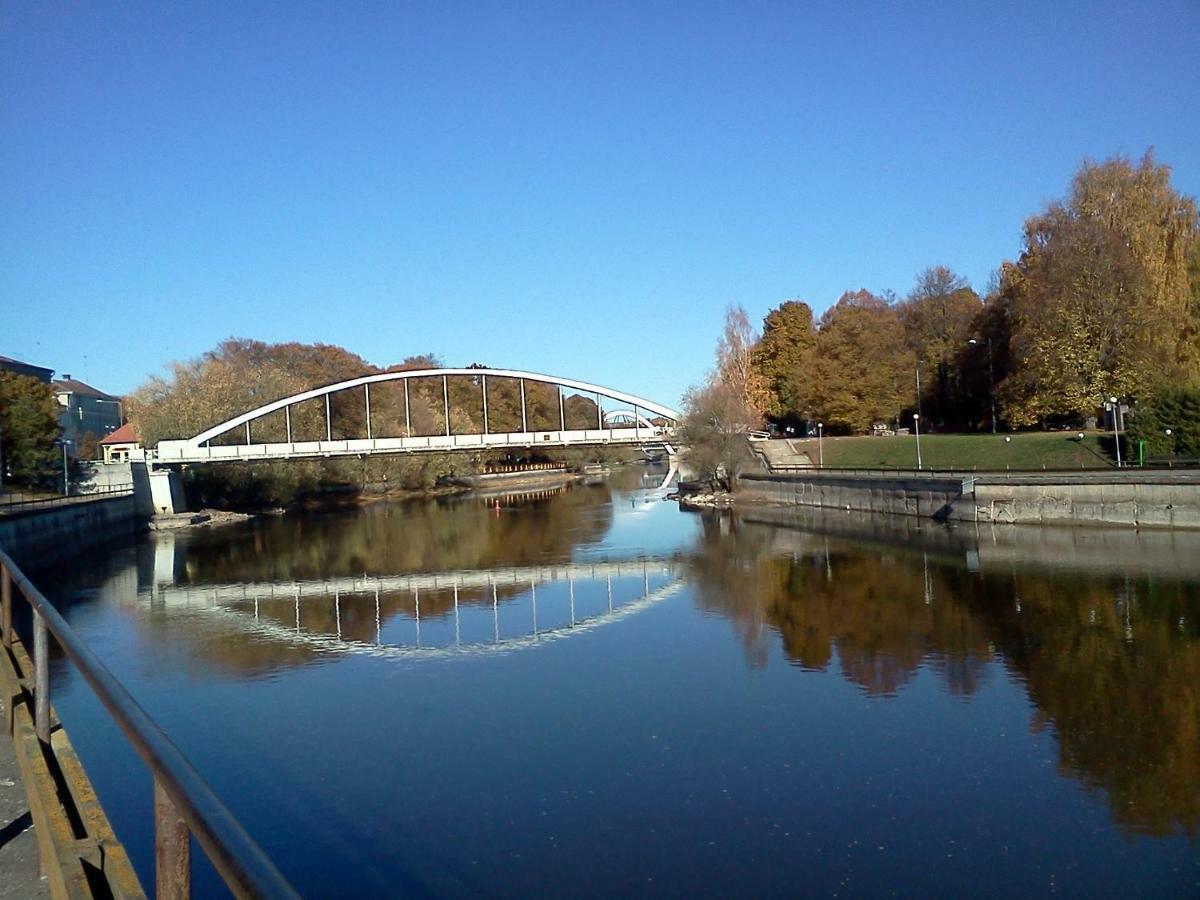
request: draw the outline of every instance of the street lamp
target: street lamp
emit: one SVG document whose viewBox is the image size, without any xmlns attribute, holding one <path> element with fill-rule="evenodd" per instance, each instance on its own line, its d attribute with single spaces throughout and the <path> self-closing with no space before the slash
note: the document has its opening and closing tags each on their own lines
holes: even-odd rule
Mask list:
<svg viewBox="0 0 1200 900">
<path fill-rule="evenodd" d="M 823 423 L 819 422 L 818 427 L 819 455 L 819 464 L 823 469 Z"/>
<path fill-rule="evenodd" d="M 916 441 L 917 466 L 919 470 L 923 469 L 920 446 L 920 438 L 919 425 L 920 413 L 913 413 L 913 418 Z"/>
<path fill-rule="evenodd" d="M 1117 468 L 1122 467 L 1120 444 L 1119 413 L 1119 401 L 1117 396 L 1109 397 L 1112 408 L 1114 435 L 1116 448 Z"/>
<path fill-rule="evenodd" d="M 68 462 L 68 448 L 73 443 L 69 440 L 64 439 L 60 441 L 62 448 L 63 484 L 63 496 L 69 496 L 69 485 Z"/>
<path fill-rule="evenodd" d="M 990 336 L 987 338 L 988 358 L 989 386 L 989 394 L 991 418 L 991 430 L 994 435 L 997 431 L 996 422 L 994 373 L 992 340 Z M 977 339 L 972 338 L 967 342 L 971 345 L 978 345 Z"/>
</svg>

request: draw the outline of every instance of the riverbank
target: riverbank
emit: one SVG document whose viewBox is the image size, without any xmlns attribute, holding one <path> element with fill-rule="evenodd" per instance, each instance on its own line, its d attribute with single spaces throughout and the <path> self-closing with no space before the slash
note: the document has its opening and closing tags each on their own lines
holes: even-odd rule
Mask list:
<svg viewBox="0 0 1200 900">
<path fill-rule="evenodd" d="M 1200 473 L 1173 471 L 1118 470 L 1081 472 L 953 474 L 914 472 L 887 474 L 812 470 L 803 472 L 743 474 L 738 480 L 735 502 L 818 507 L 981 523 L 1101 525 L 1105 526 L 1194 529 L 1200 528 Z"/>
<path fill-rule="evenodd" d="M 1099 470 L 1116 468 L 1112 434 L 1095 431 L 1058 431 L 1054 432 L 1023 432 L 1008 434 L 922 434 L 919 439 L 920 459 L 925 468 L 973 470 Z M 915 435 L 891 435 L 887 436 L 830 436 L 787 440 L 794 452 L 806 454 L 815 463 L 821 461 L 828 467 L 902 469 L 916 467 L 918 459 L 918 441 Z"/>
<path fill-rule="evenodd" d="M 247 513 L 213 509 L 207 509 L 194 513 L 185 513 L 156 516 L 148 523 L 151 531 L 173 531 L 193 528 L 212 527 L 236 523 L 252 519 L 254 515 Z"/>
</svg>

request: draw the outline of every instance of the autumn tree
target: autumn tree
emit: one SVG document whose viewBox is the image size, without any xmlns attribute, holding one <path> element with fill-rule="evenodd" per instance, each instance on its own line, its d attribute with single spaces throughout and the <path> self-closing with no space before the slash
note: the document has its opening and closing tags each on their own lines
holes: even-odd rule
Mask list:
<svg viewBox="0 0 1200 900">
<path fill-rule="evenodd" d="M 680 425 L 680 437 L 687 450 L 687 463 L 700 477 L 717 481 L 727 488 L 731 486 L 750 459 L 746 435 L 761 424 L 761 419 L 745 402 L 733 387 L 718 379 L 710 379 L 706 384 L 690 389 L 683 398 L 683 419 Z"/>
<path fill-rule="evenodd" d="M 768 404 L 768 392 L 763 379 L 754 362 L 759 337 L 755 332 L 746 312 L 740 305 L 732 305 L 726 308 L 723 332 L 716 349 L 716 366 L 715 377 L 730 390 L 742 405 L 751 418 L 761 419 Z"/>
<path fill-rule="evenodd" d="M 1025 223 L 1024 250 L 1018 263 L 1006 268 L 1000 287 L 1014 309 L 1013 370 L 1002 390 L 1007 415 L 1018 424 L 1031 424 L 1054 415 L 1089 414 L 1103 396 L 1141 397 L 1150 391 L 1157 380 L 1193 377 L 1200 368 L 1200 337 L 1194 264 L 1200 224 L 1194 199 L 1182 195 L 1170 185 L 1170 168 L 1157 164 L 1149 153 L 1136 164 L 1121 156 L 1099 164 L 1085 163 L 1075 177 L 1067 199 L 1053 203 Z"/>
<path fill-rule="evenodd" d="M 969 331 L 971 336 L 958 350 L 953 366 L 956 378 L 954 420 L 957 426 L 970 430 L 997 430 L 1001 408 L 996 389 L 1012 370 L 1011 352 L 1012 316 L 1011 298 L 1000 290 L 1000 276 L 997 272 L 995 283 L 972 320 Z"/>
<path fill-rule="evenodd" d="M 87 461 L 101 459 L 102 452 L 99 440 L 94 432 L 87 430 L 80 436 L 78 444 L 73 453 L 74 458 L 81 461 Z"/>
<path fill-rule="evenodd" d="M 811 393 L 809 389 L 817 339 L 812 310 L 807 303 L 797 300 L 785 302 L 768 313 L 764 320 L 762 336 L 753 354 L 753 364 L 765 391 L 766 402 L 764 412 L 772 418 L 779 419 L 790 416 L 806 418 L 811 408 Z"/>
<path fill-rule="evenodd" d="M 169 377 L 154 377 L 127 398 L 126 407 L 130 419 L 148 447 L 163 439 L 188 438 L 217 423 L 271 401 L 309 389 L 377 371 L 361 358 L 339 347 L 321 344 L 270 344 L 246 339 L 228 339 L 195 360 L 172 363 Z M 256 503 L 287 502 L 302 492 L 314 489 L 326 480 L 326 467 L 316 461 L 295 461 L 284 463 L 200 468 L 188 473 L 196 490 L 213 501 Z M 351 396 L 331 396 L 329 429 L 335 437 L 358 436 L 365 427 L 365 399 L 357 391 Z M 294 405 L 289 412 L 294 440 L 324 439 L 327 429 L 323 399 Z M 253 439 L 286 441 L 285 415 L 282 410 L 251 423 Z M 244 431 L 214 440 L 245 440 Z"/>
<path fill-rule="evenodd" d="M 845 293 L 820 319 L 812 381 L 813 413 L 829 427 L 852 432 L 866 432 L 874 422 L 895 420 L 904 408 L 910 406 L 914 388 L 913 355 L 906 344 L 895 308 L 866 290 Z"/>
<path fill-rule="evenodd" d="M 981 310 L 982 302 L 966 280 L 945 266 L 937 265 L 918 273 L 914 289 L 896 309 L 908 346 L 915 355 L 923 377 L 923 414 L 933 422 L 961 425 L 961 382 L 955 364 L 971 337 L 975 321 Z"/>
<path fill-rule="evenodd" d="M 58 458 L 55 442 L 59 435 L 58 408 L 52 386 L 34 378 L 0 370 L 0 463 L 5 469 L 4 480 L 30 486 L 54 482 Z"/>
<path fill-rule="evenodd" d="M 684 397 L 684 417 L 681 424 L 682 440 L 687 447 L 689 464 L 703 477 L 719 479 L 729 487 L 748 458 L 747 433 L 761 427 L 767 395 L 762 377 L 753 361 L 758 340 L 750 325 L 748 316 L 740 306 L 732 306 L 726 309 L 724 330 L 716 348 L 716 365 L 704 385 L 691 388 Z"/>
</svg>

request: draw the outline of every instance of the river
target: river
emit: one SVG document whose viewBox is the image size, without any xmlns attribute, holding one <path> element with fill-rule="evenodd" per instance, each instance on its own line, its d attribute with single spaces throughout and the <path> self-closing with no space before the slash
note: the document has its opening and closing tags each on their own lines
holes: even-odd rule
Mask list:
<svg viewBox="0 0 1200 900">
<path fill-rule="evenodd" d="M 632 468 L 607 481 L 524 497 L 465 497 L 270 517 L 219 529 L 147 537 L 33 576 L 306 896 L 986 895 L 1200 895 L 1200 534 L 1086 529 L 950 527 L 912 520 L 766 508 L 711 514 L 683 513 L 653 490 L 656 474 Z M 56 706 L 145 885 L 152 885 L 151 779 L 79 677 L 62 663 L 52 666 Z M 218 892 L 214 873 L 196 862 L 198 897 Z"/>
</svg>

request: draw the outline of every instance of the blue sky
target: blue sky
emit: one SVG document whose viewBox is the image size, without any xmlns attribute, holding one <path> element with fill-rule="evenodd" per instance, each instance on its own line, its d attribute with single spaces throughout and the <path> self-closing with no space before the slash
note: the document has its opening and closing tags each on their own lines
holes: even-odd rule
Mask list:
<svg viewBox="0 0 1200 900">
<path fill-rule="evenodd" d="M 229 336 L 338 343 L 381 365 L 429 351 L 455 366 L 474 362 L 574 376 L 672 403 L 709 368 L 725 305 L 740 302 L 756 320 L 785 299 L 803 298 L 819 312 L 851 288 L 907 292 L 920 268 L 946 263 L 982 289 L 991 271 L 1019 251 L 1022 220 L 1064 192 L 1080 160 L 1155 150 L 1185 194 L 1200 195 L 1200 7 L 1199 3 L 643 3 L 5 4 L 0 19 L 0 353 L 55 368 L 117 393 L 131 390 L 172 360 L 192 358 Z"/>
</svg>

